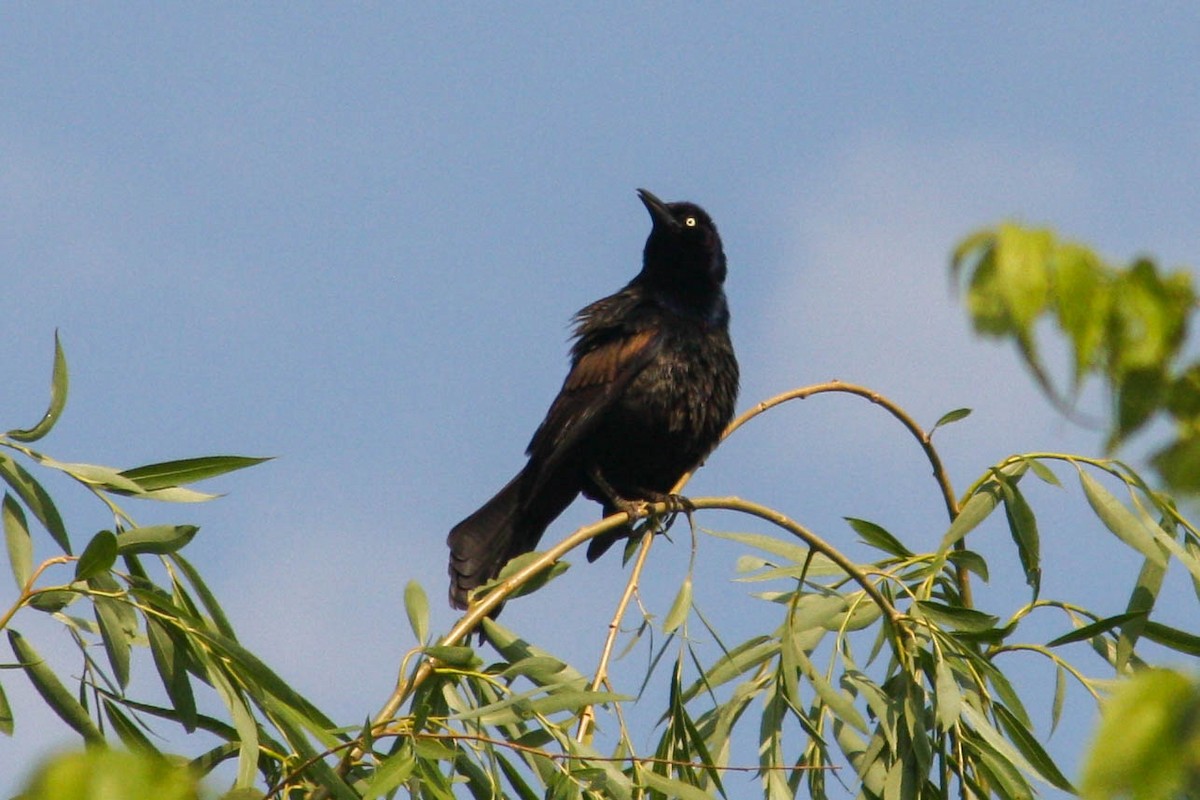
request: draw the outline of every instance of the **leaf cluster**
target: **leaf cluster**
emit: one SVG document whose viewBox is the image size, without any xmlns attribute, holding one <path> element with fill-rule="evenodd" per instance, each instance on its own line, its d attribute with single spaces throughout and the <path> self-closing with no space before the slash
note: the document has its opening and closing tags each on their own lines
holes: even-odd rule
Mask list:
<svg viewBox="0 0 1200 800">
<path fill-rule="evenodd" d="M 1006 224 L 976 232 L 962 241 L 953 254 L 951 268 L 954 278 L 965 286 L 966 304 L 977 332 L 1013 340 L 1042 390 L 1061 407 L 1070 408 L 1086 378 L 1094 376 L 1107 386 L 1113 405 L 1107 445 L 1111 451 L 1160 413 L 1174 422 L 1177 436 L 1158 450 L 1151 462 L 1171 487 L 1188 492 L 1200 491 L 1200 360 L 1188 358 L 1185 346 L 1189 322 L 1198 300 L 1189 272 L 1180 269 L 1165 274 L 1151 258 L 1141 257 L 1124 266 L 1113 266 L 1085 245 L 1061 239 L 1049 230 Z M 1071 352 L 1072 366 L 1067 390 L 1057 388 L 1040 356 L 1039 325 L 1043 321 L 1059 328 Z"/>
</svg>

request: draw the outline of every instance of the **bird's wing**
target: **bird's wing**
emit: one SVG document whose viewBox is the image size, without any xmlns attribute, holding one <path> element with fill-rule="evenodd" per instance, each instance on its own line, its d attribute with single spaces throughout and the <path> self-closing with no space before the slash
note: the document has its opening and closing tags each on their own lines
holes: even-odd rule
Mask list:
<svg viewBox="0 0 1200 800">
<path fill-rule="evenodd" d="M 531 466 L 537 472 L 532 491 L 568 460 L 580 442 L 592 431 L 628 385 L 655 356 L 661 349 L 663 336 L 658 328 L 649 328 L 605 338 L 578 355 L 558 395 L 527 448 Z"/>
</svg>

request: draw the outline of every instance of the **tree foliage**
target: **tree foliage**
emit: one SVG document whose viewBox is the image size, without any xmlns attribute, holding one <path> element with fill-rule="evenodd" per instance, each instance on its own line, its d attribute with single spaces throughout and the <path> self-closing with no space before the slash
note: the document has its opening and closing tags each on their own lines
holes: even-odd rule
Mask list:
<svg viewBox="0 0 1200 800">
<path fill-rule="evenodd" d="M 781 511 L 737 497 L 692 497 L 685 512 L 669 504 L 647 505 L 626 551 L 630 572 L 597 667 L 574 667 L 537 640 L 487 617 L 502 601 L 536 590 L 566 569 L 565 557 L 592 537 L 630 521 L 624 512 L 580 529 L 555 546 L 513 561 L 449 632 L 431 632 L 426 590 L 414 580 L 404 591 L 405 612 L 418 646 L 404 657 L 395 691 L 366 723 L 337 724 L 240 643 L 220 603 L 181 551 L 205 542 L 192 524 L 140 526 L 119 505 L 127 496 L 178 503 L 212 499 L 190 485 L 262 461 L 238 456 L 195 458 L 126 469 L 60 462 L 31 448 L 51 431 L 68 397 L 67 361 L 56 338 L 50 405 L 39 424 L 0 436 L 3 523 L 15 592 L 0 612 L 14 661 L 49 707 L 93 749 L 51 764 L 29 785 L 28 799 L 50 797 L 46 776 L 101 781 L 122 770 L 194 797 L 195 781 L 225 761 L 235 765 L 227 798 L 534 797 L 698 798 L 740 796 L 730 777 L 748 771 L 766 799 L 855 795 L 867 798 L 1031 797 L 1048 789 L 1077 790 L 1044 745 L 1049 731 L 1029 707 L 1028 688 L 1011 679 L 1009 655 L 1020 652 L 1044 661 L 1056 676 L 1048 728 L 1059 722 L 1072 684 L 1102 703 L 1119 680 L 1079 785 L 1087 797 L 1168 797 L 1196 787 L 1200 768 L 1200 690 L 1191 676 L 1151 667 L 1163 652 L 1200 655 L 1200 632 L 1169 626 L 1155 614 L 1168 569 L 1182 570 L 1200 592 L 1200 533 L 1169 495 L 1112 453 L 1157 414 L 1174 420 L 1176 436 L 1152 460 L 1166 485 L 1182 493 L 1200 488 L 1200 366 L 1184 363 L 1186 326 L 1196 302 L 1186 272 L 1163 276 L 1147 258 L 1116 270 L 1081 245 L 1061 242 L 1050 232 L 1007 225 L 968 237 L 952 258 L 977 330 L 1013 339 L 1046 394 L 1069 411 L 1085 379 L 1098 376 L 1112 391 L 1113 409 L 1106 456 L 1043 452 L 1016 454 L 982 468 L 964 492 L 957 493 L 935 447 L 935 434 L 968 416 L 969 409 L 951 409 L 927 430 L 889 398 L 864 387 L 834 382 L 796 389 L 758 404 L 733 423 L 726 435 L 786 402 L 819 394 L 865 399 L 892 417 L 928 461 L 946 518 L 934 549 L 922 551 L 877 520 L 846 518 L 869 558 L 856 558 Z M 1099 613 L 1067 598 L 1043 597 L 1041 537 L 1031 482 L 1079 493 L 1095 517 L 1141 567 L 1131 586 L 1109 588 L 1127 599 L 1123 613 Z M 710 536 L 734 542 L 743 553 L 731 570 L 760 606 L 752 636 L 738 642 L 716 628 L 698 605 L 690 568 L 669 607 L 656 615 L 633 602 L 658 532 L 673 526 L 691 536 L 693 552 Z M 1023 600 L 1011 606 L 976 602 L 974 584 L 990 580 L 989 563 L 971 544 L 978 527 L 991 517 L 1004 520 L 1022 569 Z M 107 516 L 78 552 L 36 469 L 64 472 L 100 502 Z M 50 666 L 21 630 L 23 618 L 50 614 L 79 647 L 74 679 Z M 1074 358 L 1066 391 L 1057 387 L 1039 354 L 1045 319 L 1059 326 Z M 160 753 L 150 733 L 164 725 L 212 734 L 218 746 L 188 755 Z M 617 652 L 644 649 L 646 673 L 632 683 L 609 674 Z M 165 703 L 132 696 L 130 677 L 135 669 L 157 672 Z M 713 531 L 700 527 L 712 508 L 740 513 L 746 530 Z M 16 724 L 0 684 L 0 732 L 14 736 Z M 60 553 L 35 564 L 33 539 L 45 536 Z M 650 705 L 658 717 L 648 731 L 629 711 Z M 117 741 L 135 754 L 108 759 L 97 746 Z M 1031 622 L 1049 619 L 1059 632 L 1048 641 Z M 202 693 L 224 710 L 218 717 L 200 713 Z M 187 762 L 186 780 L 164 765 Z"/>
</svg>

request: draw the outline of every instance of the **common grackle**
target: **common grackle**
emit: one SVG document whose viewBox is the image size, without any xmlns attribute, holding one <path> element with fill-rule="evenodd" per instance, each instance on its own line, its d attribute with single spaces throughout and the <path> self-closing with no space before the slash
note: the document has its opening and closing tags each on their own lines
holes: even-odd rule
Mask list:
<svg viewBox="0 0 1200 800">
<path fill-rule="evenodd" d="M 644 249 L 642 269 L 623 289 L 584 308 L 577 314 L 571 368 L 560 391 L 527 448 L 528 461 L 522 470 L 488 502 L 453 528 L 448 537 L 451 605 L 465 609 L 469 591 L 494 578 L 509 559 L 534 549 L 549 524 L 581 493 L 603 505 L 605 516 L 640 500 L 661 500 L 683 473 L 697 466 L 714 447 L 733 414 L 740 374 L 728 331 L 729 313 L 723 288 L 727 263 L 719 234 L 708 213 L 692 203 L 664 203 L 647 190 L 637 191 L 654 223 Z M 592 539 L 586 556 L 592 562 L 629 528 Z"/>
</svg>

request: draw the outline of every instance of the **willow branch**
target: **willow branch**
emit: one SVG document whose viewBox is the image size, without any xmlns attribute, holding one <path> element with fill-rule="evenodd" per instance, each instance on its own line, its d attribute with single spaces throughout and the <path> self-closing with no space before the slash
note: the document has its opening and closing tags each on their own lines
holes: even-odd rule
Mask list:
<svg viewBox="0 0 1200 800">
<path fill-rule="evenodd" d="M 591 691 L 598 691 L 606 679 L 608 666 L 623 617 L 636 590 L 657 530 L 652 528 L 644 533 L 635 562 L 625 588 L 609 626 L 599 663 L 590 686 Z M 586 741 L 595 717 L 594 706 L 590 704 L 583 711 L 580 719 L 576 740 L 580 742 Z"/>
<path fill-rule="evenodd" d="M 722 440 L 726 439 L 744 424 L 774 407 L 790 401 L 825 393 L 845 393 L 859 396 L 884 409 L 902 424 L 919 443 L 929 462 L 951 523 L 958 515 L 960 508 L 947 472 L 932 442 L 932 432 L 926 431 L 906 412 L 898 405 L 885 396 L 866 387 L 835 380 L 787 391 L 759 403 L 734 419 L 723 434 Z M 956 573 L 959 590 L 965 605 L 972 606 L 972 594 L 968 574 L 962 567 L 958 567 Z M 965 549 L 965 543 L 961 541 L 955 544 L 956 549 Z"/>
</svg>

